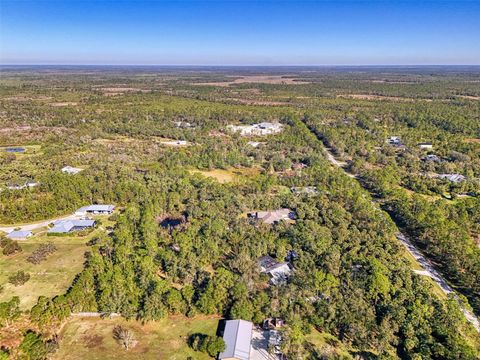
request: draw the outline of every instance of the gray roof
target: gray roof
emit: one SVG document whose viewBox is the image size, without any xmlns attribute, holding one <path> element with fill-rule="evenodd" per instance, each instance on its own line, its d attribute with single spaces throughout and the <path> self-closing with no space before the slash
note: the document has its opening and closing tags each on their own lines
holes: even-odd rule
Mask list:
<svg viewBox="0 0 480 360">
<path fill-rule="evenodd" d="M 60 220 L 55 222 L 54 221 L 54 226 L 47 232 L 52 233 L 66 233 L 71 232 L 75 228 L 79 227 L 80 228 L 93 227 L 95 224 L 95 220 Z"/>
<path fill-rule="evenodd" d="M 115 205 L 111 205 L 93 204 L 95 205 L 90 205 L 82 207 L 81 208 L 76 211 L 78 212 L 102 212 L 113 211 L 115 207 L 113 206 Z"/>
<path fill-rule="evenodd" d="M 32 233 L 31 231 L 16 231 L 14 230 L 7 235 L 8 238 L 13 239 L 25 239 L 33 234 Z"/>
<path fill-rule="evenodd" d="M 253 325 L 251 322 L 243 320 L 227 320 L 223 336 L 226 346 L 225 351 L 219 354 L 218 359 L 228 359 L 249 360 Z"/>
</svg>

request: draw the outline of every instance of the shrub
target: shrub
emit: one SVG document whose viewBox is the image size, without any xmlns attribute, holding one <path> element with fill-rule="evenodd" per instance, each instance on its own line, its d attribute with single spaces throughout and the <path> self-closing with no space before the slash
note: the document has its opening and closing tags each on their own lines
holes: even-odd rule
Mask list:
<svg viewBox="0 0 480 360">
<path fill-rule="evenodd" d="M 10 239 L 2 239 L 1 243 L 0 244 L 2 248 L 3 248 L 2 253 L 7 256 L 12 255 L 16 253 L 18 253 L 22 251 L 22 249 L 18 242 Z"/>
<path fill-rule="evenodd" d="M 12 275 L 8 278 L 9 283 L 13 284 L 15 286 L 20 286 L 27 282 L 30 278 L 30 275 L 27 273 L 23 271 L 18 271 L 18 272 Z"/>
<path fill-rule="evenodd" d="M 35 250 L 26 260 L 34 264 L 37 264 L 45 260 L 47 256 L 55 252 L 57 249 L 55 245 L 51 243 L 46 243 L 48 244 L 41 244 L 40 247 Z"/>
<path fill-rule="evenodd" d="M 210 356 L 215 357 L 221 352 L 225 350 L 225 342 L 221 337 L 205 335 L 206 334 L 192 334 L 189 339 L 189 343 L 190 347 L 196 351 L 207 352 Z"/>
</svg>

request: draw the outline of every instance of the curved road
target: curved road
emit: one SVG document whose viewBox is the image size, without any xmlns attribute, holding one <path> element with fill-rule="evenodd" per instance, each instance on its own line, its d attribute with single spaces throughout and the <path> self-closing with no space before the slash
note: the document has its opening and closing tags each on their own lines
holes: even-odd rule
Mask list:
<svg viewBox="0 0 480 360">
<path fill-rule="evenodd" d="M 12 225 L 0 226 L 0 231 L 7 233 L 11 232 L 15 229 L 19 229 L 23 231 L 32 231 L 39 228 L 45 227 L 57 220 L 70 220 L 79 219 L 82 217 L 73 214 L 71 215 L 63 216 L 43 221 L 26 224 Z"/>
</svg>

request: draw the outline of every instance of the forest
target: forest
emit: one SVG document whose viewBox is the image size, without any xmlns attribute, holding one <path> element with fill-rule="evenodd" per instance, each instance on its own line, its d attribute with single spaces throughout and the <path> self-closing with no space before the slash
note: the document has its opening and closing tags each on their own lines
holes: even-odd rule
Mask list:
<svg viewBox="0 0 480 360">
<path fill-rule="evenodd" d="M 215 69 L 189 71 L 153 69 L 78 69 L 58 70 L 27 69 L 3 69 L 0 84 L 0 224 L 13 226 L 64 216 L 87 204 L 115 204 L 118 210 L 100 221 L 100 226 L 86 238 L 82 267 L 65 290 L 52 296 L 39 295 L 30 309 L 21 308 L 21 298 L 4 293 L 14 285 L 1 282 L 0 323 L 0 359 L 47 359 L 63 348 L 60 330 L 76 313 L 91 312 L 120 315 L 128 323 L 153 323 L 177 317 L 217 316 L 222 319 L 243 319 L 258 324 L 271 317 L 284 319 L 282 351 L 289 359 L 479 359 L 480 343 L 478 333 L 462 313 L 463 306 L 480 315 L 480 73 L 473 71 L 435 71 L 378 69 L 370 71 L 273 71 L 267 75 L 284 77 L 285 83 L 258 82 L 261 70 Z M 417 248 L 433 263 L 459 295 L 444 296 L 432 280 L 413 271 L 418 266 L 395 236 L 401 230 L 408 234 Z M 267 255 L 279 262 L 288 261 L 294 272 L 285 282 L 274 286 L 259 268 L 258 259 Z M 227 130 L 227 125 L 278 122 L 284 127 L 279 134 L 244 136 Z M 282 209 L 292 209 L 294 221 L 265 224 L 245 216 L 248 212 Z M 15 251 L 2 254 L 0 260 L 13 263 L 26 245 L 2 241 Z M 328 161 L 325 148 L 329 149 L 355 179 Z M 255 82 L 216 86 L 233 78 L 247 78 L 255 73 Z M 333 338 L 322 345 L 310 340 L 315 331 Z M 227 180 L 203 175 L 221 170 L 232 176 Z M 83 169 L 75 176 L 61 172 L 65 165 Z M 437 175 L 458 174 L 465 178 L 457 183 Z M 16 189 L 11 186 L 30 181 L 39 182 L 35 187 Z M 166 140 L 187 140 L 187 146 L 166 146 Z M 387 142 L 392 135 L 401 138 L 401 147 Z M 24 147 L 23 153 L 9 153 L 8 147 Z M 425 141 L 433 146 L 426 151 L 417 145 Z M 427 155 L 437 155 L 438 161 L 425 161 Z M 291 191 L 312 188 L 314 192 Z M 43 228 L 33 239 L 42 237 Z"/>
</svg>

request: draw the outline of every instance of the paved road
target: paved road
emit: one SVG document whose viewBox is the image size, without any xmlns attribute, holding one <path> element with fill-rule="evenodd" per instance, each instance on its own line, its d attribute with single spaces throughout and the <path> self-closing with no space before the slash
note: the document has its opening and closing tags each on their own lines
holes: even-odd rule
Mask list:
<svg viewBox="0 0 480 360">
<path fill-rule="evenodd" d="M 23 231 L 31 231 L 44 227 L 57 220 L 68 220 L 79 219 L 82 217 L 71 214 L 73 215 L 71 215 L 63 216 L 52 219 L 42 221 L 28 224 L 16 225 L 0 226 L 0 231 L 2 231 L 6 233 L 8 233 L 18 228 L 22 230 Z"/>
<path fill-rule="evenodd" d="M 480 333 L 480 322 L 478 318 L 461 303 L 457 293 L 455 291 L 447 282 L 435 268 L 431 262 L 416 248 L 406 235 L 400 232 L 401 233 L 396 234 L 397 239 L 405 246 L 407 250 L 417 261 L 423 269 L 421 270 L 414 270 L 415 273 L 422 276 L 428 276 L 434 280 L 445 294 L 453 293 L 458 302 L 463 313 L 467 320 L 473 325 L 476 330 Z M 354 178 L 358 178 L 356 174 L 349 173 L 346 169 L 346 163 L 337 160 L 334 156 L 330 149 L 325 147 L 327 158 L 332 164 L 343 169 L 348 176 Z"/>
</svg>

